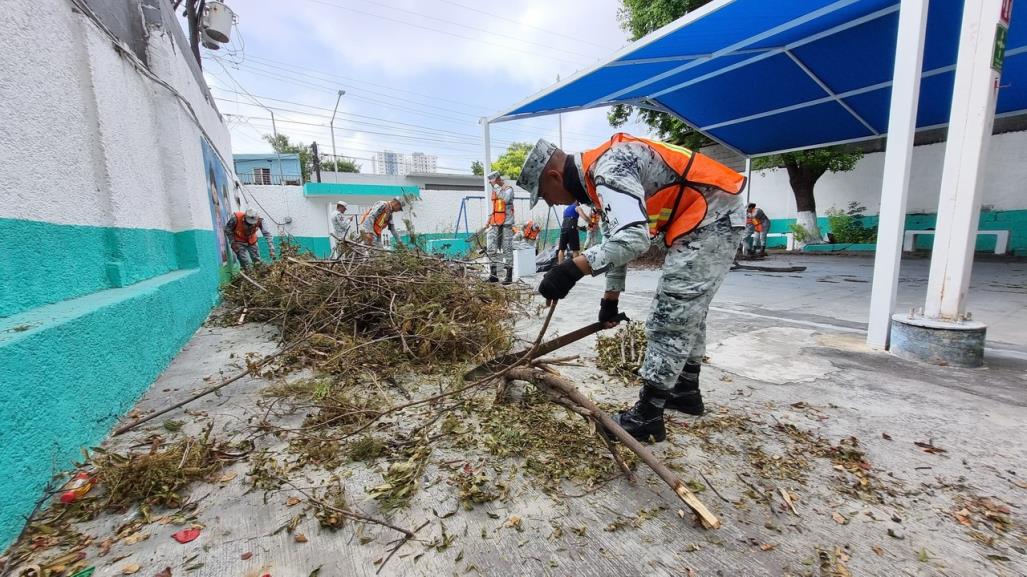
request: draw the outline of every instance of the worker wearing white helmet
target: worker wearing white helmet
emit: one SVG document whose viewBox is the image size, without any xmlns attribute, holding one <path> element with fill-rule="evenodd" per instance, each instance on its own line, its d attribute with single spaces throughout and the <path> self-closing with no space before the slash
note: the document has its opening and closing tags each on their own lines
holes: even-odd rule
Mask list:
<svg viewBox="0 0 1027 577">
<path fill-rule="evenodd" d="M 235 212 L 223 229 L 233 251 L 243 269 L 248 270 L 255 264 L 261 262 L 258 244 L 258 232 L 262 235 L 267 243 L 270 257 L 274 259 L 276 254 L 272 236 L 255 210 L 251 208 L 243 212 Z"/>
<path fill-rule="evenodd" d="M 332 235 L 335 240 L 335 247 L 330 258 L 338 258 L 345 243 L 349 239 L 351 232 L 353 223 L 353 219 L 347 215 L 348 206 L 346 202 L 340 200 L 336 204 L 336 208 L 331 217 Z"/>
</svg>

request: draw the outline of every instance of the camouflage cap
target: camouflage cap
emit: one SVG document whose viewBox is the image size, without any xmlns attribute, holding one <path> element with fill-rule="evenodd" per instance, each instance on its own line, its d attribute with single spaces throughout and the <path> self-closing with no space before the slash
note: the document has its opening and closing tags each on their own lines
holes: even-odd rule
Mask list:
<svg viewBox="0 0 1027 577">
<path fill-rule="evenodd" d="M 487 177 L 488 181 L 493 182 L 501 178 L 501 174 L 499 170 L 495 170 L 491 172 L 490 172 Z"/>
<path fill-rule="evenodd" d="M 544 139 L 539 139 L 524 161 L 517 183 L 519 187 L 529 192 L 530 196 L 530 207 L 532 208 L 537 204 L 539 196 L 539 183 L 543 170 L 557 149 L 556 145 Z"/>
</svg>

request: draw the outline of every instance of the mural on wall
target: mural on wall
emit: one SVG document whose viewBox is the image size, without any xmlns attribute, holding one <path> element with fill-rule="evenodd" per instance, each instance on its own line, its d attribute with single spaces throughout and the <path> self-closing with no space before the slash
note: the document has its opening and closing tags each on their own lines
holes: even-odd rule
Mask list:
<svg viewBox="0 0 1027 577">
<path fill-rule="evenodd" d="M 224 166 L 210 145 L 205 139 L 201 139 L 204 163 L 205 179 L 214 235 L 217 240 L 220 263 L 222 267 L 230 265 L 229 250 L 223 231 L 224 226 L 228 222 L 233 211 L 229 195 L 229 178 Z"/>
</svg>

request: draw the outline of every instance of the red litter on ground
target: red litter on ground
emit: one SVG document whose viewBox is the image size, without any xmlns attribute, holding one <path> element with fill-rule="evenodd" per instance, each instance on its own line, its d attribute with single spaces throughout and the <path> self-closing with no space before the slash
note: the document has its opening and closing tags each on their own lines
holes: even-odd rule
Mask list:
<svg viewBox="0 0 1027 577">
<path fill-rule="evenodd" d="M 180 543 L 187 543 L 192 541 L 196 539 L 200 534 L 200 529 L 193 528 L 191 529 L 185 529 L 177 532 L 172 535 L 173 538 Z"/>
</svg>

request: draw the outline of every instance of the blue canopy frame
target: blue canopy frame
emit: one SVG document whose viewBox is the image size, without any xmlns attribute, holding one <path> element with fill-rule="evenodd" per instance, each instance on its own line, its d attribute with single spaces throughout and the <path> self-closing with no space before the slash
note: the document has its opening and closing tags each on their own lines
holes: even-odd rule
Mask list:
<svg viewBox="0 0 1027 577">
<path fill-rule="evenodd" d="M 898 22 L 899 0 L 716 0 L 619 51 L 608 60 L 556 84 L 488 120 L 499 122 L 623 103 L 668 112 L 715 141 L 743 155 L 754 156 L 881 138 L 887 131 Z M 948 123 L 963 7 L 963 0 L 930 0 L 917 123 L 917 130 L 940 128 Z M 1027 28 L 1016 24 L 1015 10 L 1006 45 L 997 117 L 1027 113 Z"/>
</svg>

